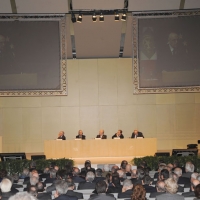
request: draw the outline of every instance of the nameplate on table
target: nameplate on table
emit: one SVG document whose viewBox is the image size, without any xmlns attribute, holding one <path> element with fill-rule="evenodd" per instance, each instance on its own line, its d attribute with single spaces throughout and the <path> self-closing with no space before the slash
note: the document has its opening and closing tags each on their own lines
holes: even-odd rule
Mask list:
<svg viewBox="0 0 200 200">
<path fill-rule="evenodd" d="M 137 137 L 137 139 L 143 139 L 143 137 Z"/>
<path fill-rule="evenodd" d="M 95 140 L 101 140 L 101 138 L 95 138 Z"/>
<path fill-rule="evenodd" d="M 62 139 L 55 139 L 58 141 L 62 141 Z"/>
<path fill-rule="evenodd" d="M 114 137 L 114 139 L 122 139 L 119 137 Z"/>
<path fill-rule="evenodd" d="M 75 138 L 75 140 L 83 140 L 80 138 Z"/>
</svg>

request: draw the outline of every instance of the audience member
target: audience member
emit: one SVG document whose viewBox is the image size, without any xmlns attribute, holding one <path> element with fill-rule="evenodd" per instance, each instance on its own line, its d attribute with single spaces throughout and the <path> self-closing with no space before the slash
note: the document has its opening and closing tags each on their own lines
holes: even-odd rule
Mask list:
<svg viewBox="0 0 200 200">
<path fill-rule="evenodd" d="M 165 185 L 164 181 L 161 180 L 157 182 L 156 185 L 156 189 L 157 191 L 156 192 L 152 192 L 149 197 L 152 198 L 156 198 L 156 196 L 163 194 L 167 191 L 165 189 Z"/>
<path fill-rule="evenodd" d="M 159 174 L 161 171 L 161 170 L 165 169 L 166 165 L 165 163 L 159 163 L 159 167 L 157 171 L 159 171 L 154 174 L 154 179 L 158 179 L 159 178 Z"/>
<path fill-rule="evenodd" d="M 200 184 L 198 184 L 195 188 L 195 191 L 194 191 L 196 199 L 195 197 L 194 200 L 200 199 Z"/>
<path fill-rule="evenodd" d="M 133 185 L 131 180 L 126 179 L 123 183 L 122 192 L 118 194 L 118 198 L 124 198 L 122 199 L 127 198 L 131 198 L 131 196 L 133 192 Z"/>
<path fill-rule="evenodd" d="M 179 178 L 177 174 L 173 173 L 171 173 L 170 176 L 170 178 L 173 178 L 176 182 L 178 185 L 178 191 L 176 192 L 182 192 L 180 193 L 184 192 L 184 187 L 183 187 L 178 184 L 178 180 Z"/>
<path fill-rule="evenodd" d="M 125 172 L 126 176 L 130 177 L 132 173 L 132 166 L 129 164 L 127 164 L 125 170 Z"/>
<path fill-rule="evenodd" d="M 40 176 L 40 178 L 46 178 L 46 179 L 50 177 L 50 171 L 49 167 L 46 167 L 43 172 Z"/>
<path fill-rule="evenodd" d="M 178 175 L 179 179 L 178 180 L 178 184 L 184 184 L 184 187 L 190 187 L 190 179 L 186 177 L 182 177 L 182 169 L 180 168 L 175 168 L 174 171 L 174 173 Z"/>
<path fill-rule="evenodd" d="M 185 166 L 185 173 L 182 174 L 182 177 L 185 177 L 190 179 L 191 177 L 191 175 L 194 171 L 194 166 L 191 162 L 187 162 Z"/>
<path fill-rule="evenodd" d="M 37 198 L 38 192 L 37 191 L 37 187 L 35 186 L 31 186 L 27 188 L 27 193 L 28 193 L 34 197 Z"/>
<path fill-rule="evenodd" d="M 97 170 L 96 168 L 95 174 L 96 176 L 94 180 L 95 183 L 101 180 L 105 180 L 105 177 L 102 176 L 103 172 L 102 169 L 98 168 Z"/>
<path fill-rule="evenodd" d="M 117 172 L 118 169 L 119 171 L 119 167 L 117 165 L 113 165 L 111 169 L 111 172 L 112 174 Z"/>
<path fill-rule="evenodd" d="M 47 180 L 44 181 L 45 184 L 49 183 L 53 183 L 56 179 L 57 181 L 56 174 L 57 176 L 57 171 L 54 169 L 50 169 L 49 172 L 49 177 L 45 179 Z"/>
<path fill-rule="evenodd" d="M 110 172 L 110 168 L 108 164 L 105 164 L 103 168 L 103 172 L 102 176 L 105 177 L 106 177 L 106 174 Z"/>
<path fill-rule="evenodd" d="M 132 195 L 131 200 L 146 200 L 146 192 L 143 186 L 139 184 L 140 185 L 137 185 L 134 187 Z"/>
<path fill-rule="evenodd" d="M 87 172 L 92 171 L 95 175 L 95 169 L 91 167 L 91 161 L 90 160 L 86 160 L 84 166 L 86 167 L 82 168 L 81 167 L 81 172 L 84 172 L 86 176 Z"/>
<path fill-rule="evenodd" d="M 79 183 L 85 180 L 81 177 L 80 176 L 80 172 L 79 168 L 75 167 L 73 169 L 73 173 L 72 171 L 73 175 L 72 179 L 74 183 Z"/>
<path fill-rule="evenodd" d="M 126 175 L 123 170 L 117 170 L 117 174 L 119 175 L 120 181 L 121 182 L 123 182 L 125 180 L 126 176 Z M 114 174 L 114 173 L 113 172 L 113 174 Z"/>
<path fill-rule="evenodd" d="M 149 175 L 145 175 L 143 179 L 143 186 L 145 189 L 146 193 L 151 193 L 156 192 L 156 188 L 152 186 L 151 187 L 152 181 L 153 181 Z"/>
<path fill-rule="evenodd" d="M 30 194 L 26 192 L 20 192 L 22 193 L 18 193 L 13 196 L 8 199 L 10 200 L 37 200 L 35 197 Z"/>
<path fill-rule="evenodd" d="M 112 176 L 112 185 L 108 187 L 108 188 L 107 192 L 110 193 L 121 193 L 122 191 L 122 186 L 120 182 L 119 176 L 118 176 L 114 174 Z"/>
<path fill-rule="evenodd" d="M 93 182 L 95 177 L 94 173 L 92 171 L 88 171 L 90 172 L 87 172 L 86 176 L 85 181 L 79 183 L 78 188 L 78 190 L 87 189 L 95 189 L 95 183 Z"/>
<path fill-rule="evenodd" d="M 25 168 L 24 168 L 22 173 L 19 178 L 21 179 L 25 179 L 25 178 L 29 177 L 29 169 Z"/>
<path fill-rule="evenodd" d="M 167 169 L 170 173 L 172 171 L 173 167 L 174 166 L 170 163 L 168 164 L 167 165 Z"/>
<path fill-rule="evenodd" d="M 128 163 L 126 160 L 124 160 L 121 162 L 120 169 L 123 170 L 125 172 L 126 167 Z"/>
<path fill-rule="evenodd" d="M 173 178 L 169 178 L 165 180 L 165 186 L 166 192 L 167 193 L 156 196 L 156 199 L 159 200 L 175 200 L 173 199 L 180 200 L 184 200 L 184 197 L 180 195 L 176 194 L 178 190 L 178 185 L 174 179 Z"/>
<path fill-rule="evenodd" d="M 47 200 L 51 200 L 51 195 L 50 194 L 45 192 L 44 183 L 43 182 L 39 182 L 36 184 L 38 195 L 37 193 L 37 198 L 40 200 L 44 200 L 42 199 Z"/>
<path fill-rule="evenodd" d="M 159 174 L 159 180 L 163 180 L 163 181 L 169 178 L 169 171 L 166 169 L 162 169 Z"/>
<path fill-rule="evenodd" d="M 191 183 L 191 190 L 188 192 L 186 192 L 182 193 L 182 196 L 187 197 L 195 197 L 195 192 L 194 194 L 195 188 L 199 183 L 200 185 L 200 182 L 197 180 L 192 180 Z"/>
</svg>

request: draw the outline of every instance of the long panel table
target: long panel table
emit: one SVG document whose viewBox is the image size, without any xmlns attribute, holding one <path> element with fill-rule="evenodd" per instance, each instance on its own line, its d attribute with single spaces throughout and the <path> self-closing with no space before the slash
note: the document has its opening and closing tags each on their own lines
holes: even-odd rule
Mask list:
<svg viewBox="0 0 200 200">
<path fill-rule="evenodd" d="M 84 140 L 67 140 L 63 141 L 53 140 L 46 140 L 44 143 L 44 152 L 47 158 L 73 158 L 96 157 L 123 157 L 130 156 L 134 157 L 153 156 L 157 150 L 157 138 L 146 138 L 144 139 L 116 139 L 96 140 L 92 139 Z"/>
</svg>

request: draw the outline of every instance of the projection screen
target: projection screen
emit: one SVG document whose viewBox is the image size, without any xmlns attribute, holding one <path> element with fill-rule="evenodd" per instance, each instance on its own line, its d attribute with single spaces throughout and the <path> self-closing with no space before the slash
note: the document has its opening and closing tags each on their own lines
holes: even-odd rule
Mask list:
<svg viewBox="0 0 200 200">
<path fill-rule="evenodd" d="M 134 89 L 134 93 L 148 93 L 183 92 L 195 92 L 199 91 L 200 81 L 200 39 L 199 41 L 200 33 L 200 17 L 198 12 L 171 12 L 167 13 L 159 13 L 133 14 L 133 40 L 134 56 L 133 67 Z"/>
<path fill-rule="evenodd" d="M 20 96 L 55 95 L 67 95 L 66 76 L 66 50 L 65 29 L 66 31 L 65 22 L 65 15 L 60 15 L 22 16 L 17 15 L 13 16 L 0 16 L 0 27 L 0 96 Z"/>
</svg>

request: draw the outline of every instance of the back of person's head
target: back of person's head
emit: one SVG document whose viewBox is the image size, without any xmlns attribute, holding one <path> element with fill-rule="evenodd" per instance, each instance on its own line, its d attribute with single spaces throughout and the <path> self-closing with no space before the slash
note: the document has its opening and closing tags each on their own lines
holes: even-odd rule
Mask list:
<svg viewBox="0 0 200 200">
<path fill-rule="evenodd" d="M 74 167 L 73 170 L 73 175 L 75 176 L 79 176 L 80 174 L 80 169 L 76 167 Z"/>
<path fill-rule="evenodd" d="M 199 184 L 200 184 L 200 181 L 194 179 L 194 180 L 191 181 L 191 190 L 194 191 L 196 186 Z"/>
<path fill-rule="evenodd" d="M 152 182 L 152 180 L 150 176 L 149 175 L 145 175 L 143 179 L 144 184 L 146 185 L 150 185 Z"/>
<path fill-rule="evenodd" d="M 138 179 L 141 180 L 143 179 L 145 175 L 145 171 L 142 169 L 138 169 L 137 172 Z"/>
<path fill-rule="evenodd" d="M 2 192 L 3 193 L 10 192 L 11 191 L 12 183 L 9 179 L 5 178 L 1 181 L 0 187 Z"/>
<path fill-rule="evenodd" d="M 36 185 L 39 181 L 39 179 L 37 177 L 33 176 L 34 177 L 30 177 L 30 185 Z"/>
<path fill-rule="evenodd" d="M 57 172 L 57 178 L 61 180 L 65 180 L 67 177 L 67 171 L 63 169 L 62 169 L 58 171 Z"/>
<path fill-rule="evenodd" d="M 37 197 L 38 193 L 37 188 L 36 186 L 30 186 L 28 187 L 27 188 L 27 192 L 32 195 L 32 196 Z"/>
<path fill-rule="evenodd" d="M 37 200 L 35 197 L 30 194 L 26 192 L 19 192 L 21 193 L 17 193 L 9 198 L 9 200 Z"/>
<path fill-rule="evenodd" d="M 95 172 L 96 176 L 97 177 L 101 177 L 103 172 L 102 169 L 98 168 L 98 170 L 97 168 Z"/>
<path fill-rule="evenodd" d="M 67 182 L 66 182 L 63 180 L 58 180 L 60 181 L 56 181 L 55 186 L 58 196 L 64 194 L 66 194 L 68 189 L 68 187 Z"/>
<path fill-rule="evenodd" d="M 171 175 L 168 177 L 172 178 L 178 183 L 179 178 L 178 175 L 173 172 L 169 174 Z"/>
<path fill-rule="evenodd" d="M 198 184 L 195 188 L 194 192 L 195 194 L 195 198 L 196 196 L 199 200 L 200 198 L 200 184 Z"/>
<path fill-rule="evenodd" d="M 97 182 L 95 188 L 98 194 L 102 193 L 106 193 L 107 189 L 107 183 L 105 181 L 101 180 Z"/>
<path fill-rule="evenodd" d="M 44 183 L 43 182 L 39 182 L 36 184 L 38 191 L 39 192 L 43 192 L 45 190 L 44 185 Z"/>
<path fill-rule="evenodd" d="M 112 173 L 116 173 L 117 171 L 118 169 L 119 171 L 119 167 L 117 165 L 113 165 L 115 166 L 112 166 L 111 171 Z"/>
<path fill-rule="evenodd" d="M 50 171 L 49 167 L 45 167 L 43 173 L 45 174 L 49 174 L 50 172 Z"/>
<path fill-rule="evenodd" d="M 123 186 L 126 190 L 132 189 L 133 188 L 133 184 L 131 180 L 130 179 L 126 179 L 125 181 L 124 179 Z"/>
<path fill-rule="evenodd" d="M 115 187 L 120 186 L 120 181 L 119 176 L 112 176 L 112 182 Z"/>
<path fill-rule="evenodd" d="M 91 182 L 94 180 L 95 176 L 93 172 L 89 171 L 88 173 L 87 171 L 86 177 L 86 181 Z"/>
<path fill-rule="evenodd" d="M 106 170 L 106 172 L 110 171 L 109 165 L 107 164 L 105 164 L 103 168 L 105 172 Z"/>
<path fill-rule="evenodd" d="M 166 191 L 165 188 L 165 182 L 161 180 L 159 182 L 158 180 L 156 184 L 157 192 L 165 192 Z"/>
<path fill-rule="evenodd" d="M 124 176 L 124 171 L 122 170 L 117 170 L 117 172 L 120 178 Z"/>
<path fill-rule="evenodd" d="M 191 162 L 187 162 L 185 166 L 185 171 L 188 172 L 194 172 L 194 166 Z"/>
<path fill-rule="evenodd" d="M 30 172 L 29 173 L 29 169 L 28 168 L 24 168 L 22 174 L 22 176 L 28 177 Z"/>
<path fill-rule="evenodd" d="M 195 172 L 191 174 L 191 180 L 197 179 L 198 175 L 198 174 L 199 173 Z"/>
<path fill-rule="evenodd" d="M 178 190 L 178 185 L 176 181 L 172 178 L 169 178 L 164 181 L 165 182 L 165 186 L 166 192 L 170 193 L 171 194 L 175 194 Z"/>
<path fill-rule="evenodd" d="M 166 164 L 164 163 L 160 163 L 159 166 L 159 171 L 160 171 L 166 167 Z"/>
<path fill-rule="evenodd" d="M 129 163 L 125 160 L 124 159 L 121 163 L 121 169 L 125 169 L 127 164 Z"/>
<path fill-rule="evenodd" d="M 2 179 L 6 177 L 7 177 L 8 172 L 4 169 L 1 169 L 0 172 L 0 178 Z"/>
<path fill-rule="evenodd" d="M 72 189 L 73 190 L 75 185 L 72 179 L 70 178 L 68 178 L 64 181 L 66 181 L 68 188 L 68 189 Z"/>
<path fill-rule="evenodd" d="M 132 168 L 133 167 L 129 164 L 127 164 L 126 167 L 126 172 L 130 172 Z"/>
<path fill-rule="evenodd" d="M 51 169 L 49 170 L 50 176 L 50 178 L 56 178 L 57 172 L 55 169 Z"/>
<path fill-rule="evenodd" d="M 91 161 L 90 160 L 86 160 L 85 162 L 85 166 L 86 170 L 87 168 L 91 168 Z"/>
<path fill-rule="evenodd" d="M 178 175 L 179 177 L 182 176 L 182 169 L 180 168 L 175 168 L 174 171 L 174 173 Z"/>
<path fill-rule="evenodd" d="M 146 200 L 146 192 L 143 186 L 139 184 L 140 185 L 136 185 L 133 190 L 133 194 L 132 195 L 131 200 Z"/>
<path fill-rule="evenodd" d="M 165 180 L 169 178 L 169 171 L 166 169 L 164 169 L 160 171 L 160 180 Z"/>
</svg>

